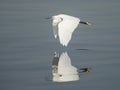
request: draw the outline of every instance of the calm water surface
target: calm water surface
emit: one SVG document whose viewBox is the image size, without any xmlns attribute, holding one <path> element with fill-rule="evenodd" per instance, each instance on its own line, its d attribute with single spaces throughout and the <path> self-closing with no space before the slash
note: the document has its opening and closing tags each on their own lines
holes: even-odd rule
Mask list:
<svg viewBox="0 0 120 90">
<path fill-rule="evenodd" d="M 119 9 L 120 7 L 120 1 L 118 0 L 87 0 L 68 0 L 52 0 L 33 0 L 35 1 L 29 0 L 2 0 L 0 3 L 0 90 L 79 90 L 77 89 L 86 90 L 116 90 L 120 89 L 120 77 L 119 79 L 120 73 L 120 27 L 119 23 L 120 15 Z M 55 41 L 52 31 L 51 21 L 44 18 L 60 13 L 64 13 L 75 16 L 79 17 L 83 20 L 92 22 L 93 25 L 90 27 L 84 25 L 80 25 L 74 33 L 71 41 L 67 48 L 62 47 L 56 39 Z M 79 68 L 83 68 L 88 67 L 92 68 L 91 72 L 87 73 L 79 73 L 80 80 L 69 82 L 57 83 L 59 82 L 52 82 L 52 61 L 54 56 L 54 52 L 62 53 L 67 52 L 71 60 L 73 66 Z"/>
</svg>

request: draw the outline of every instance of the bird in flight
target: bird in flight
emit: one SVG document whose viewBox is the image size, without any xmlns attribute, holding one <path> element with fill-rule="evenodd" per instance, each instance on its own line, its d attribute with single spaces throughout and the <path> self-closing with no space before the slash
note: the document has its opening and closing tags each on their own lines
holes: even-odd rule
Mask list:
<svg viewBox="0 0 120 90">
<path fill-rule="evenodd" d="M 70 41 L 72 37 L 72 34 L 81 22 L 81 24 L 89 25 L 90 27 L 91 23 L 89 22 L 85 22 L 80 20 L 79 18 L 72 16 L 64 14 L 60 14 L 58 15 L 52 16 L 52 21 L 53 31 L 55 39 L 58 37 L 59 37 L 60 44 L 62 44 L 62 45 L 67 47 L 67 46 Z"/>
</svg>

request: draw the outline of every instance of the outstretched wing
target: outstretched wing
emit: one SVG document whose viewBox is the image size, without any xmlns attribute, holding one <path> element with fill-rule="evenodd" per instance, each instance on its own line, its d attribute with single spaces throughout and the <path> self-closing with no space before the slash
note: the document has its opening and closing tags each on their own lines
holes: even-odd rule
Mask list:
<svg viewBox="0 0 120 90">
<path fill-rule="evenodd" d="M 71 64 L 71 60 L 67 53 L 68 52 L 63 52 L 60 57 L 59 59 L 58 68 L 58 73 L 63 75 L 64 73 L 64 75 L 67 74 L 67 75 L 70 74 L 74 74 L 72 73 L 77 74 L 77 68 L 75 67 Z"/>
<path fill-rule="evenodd" d="M 58 68 L 58 72 L 59 74 L 63 74 L 66 73 L 67 69 L 67 68 L 71 66 L 71 62 L 70 58 L 67 53 L 68 52 L 63 52 L 60 57 L 59 59 Z"/>
<path fill-rule="evenodd" d="M 69 42 L 71 39 L 73 31 L 77 28 L 78 25 L 80 20 L 78 18 L 74 18 L 69 20 L 63 20 L 60 24 L 59 22 L 58 29 L 58 33 L 60 42 L 63 46 L 67 46 Z"/>
</svg>

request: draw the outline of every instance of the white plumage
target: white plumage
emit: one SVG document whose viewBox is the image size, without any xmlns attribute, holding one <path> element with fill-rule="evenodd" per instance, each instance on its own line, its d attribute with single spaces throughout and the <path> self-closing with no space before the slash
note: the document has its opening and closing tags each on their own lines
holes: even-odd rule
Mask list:
<svg viewBox="0 0 120 90">
<path fill-rule="evenodd" d="M 77 68 L 72 65 L 71 60 L 67 53 L 68 52 L 64 52 L 59 56 L 61 57 L 55 57 L 59 55 L 55 54 L 54 61 L 55 62 L 58 62 L 55 64 L 54 62 L 52 68 L 53 68 L 52 75 L 53 73 L 53 77 L 52 80 L 55 82 L 65 82 L 72 81 L 76 81 L 80 79 L 79 74 L 77 70 Z"/>
<path fill-rule="evenodd" d="M 55 37 L 56 39 L 58 35 L 60 43 L 61 44 L 64 46 L 67 46 L 72 37 L 72 34 L 75 29 L 76 29 L 79 24 L 80 20 L 79 18 L 67 15 L 63 14 L 58 14 L 60 15 L 56 15 L 52 17 L 53 21 L 52 23 L 53 27 L 54 38 Z"/>
</svg>

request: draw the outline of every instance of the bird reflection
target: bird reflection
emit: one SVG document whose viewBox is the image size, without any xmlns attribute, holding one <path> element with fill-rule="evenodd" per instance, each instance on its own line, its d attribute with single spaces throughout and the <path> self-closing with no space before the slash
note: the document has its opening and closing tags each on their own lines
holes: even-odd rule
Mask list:
<svg viewBox="0 0 120 90">
<path fill-rule="evenodd" d="M 54 82 L 65 82 L 76 81 L 80 79 L 79 74 L 79 73 L 86 72 L 90 72 L 91 68 L 82 68 L 78 70 L 76 67 L 71 64 L 71 60 L 67 53 L 68 52 L 63 52 L 59 57 L 59 53 L 58 55 L 55 51 L 52 64 L 52 77 L 53 75 L 52 80 Z"/>
</svg>

